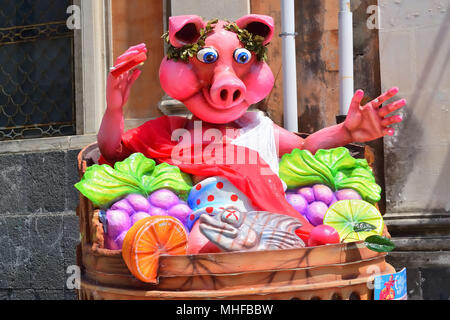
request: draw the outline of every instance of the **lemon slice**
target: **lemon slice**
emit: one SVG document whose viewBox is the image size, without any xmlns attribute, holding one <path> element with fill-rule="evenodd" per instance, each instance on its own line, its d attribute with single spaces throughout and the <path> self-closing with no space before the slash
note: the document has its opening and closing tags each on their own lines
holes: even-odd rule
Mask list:
<svg viewBox="0 0 450 320">
<path fill-rule="evenodd" d="M 372 235 L 382 235 L 384 228 L 384 221 L 378 209 L 368 202 L 361 200 L 343 200 L 335 203 L 329 207 L 324 217 L 324 224 L 328 225 L 334 228 L 338 233 L 342 242 L 353 242 L 363 240 Z M 374 229 L 369 231 L 359 231 L 358 228 L 362 225 L 371 227 Z"/>
</svg>

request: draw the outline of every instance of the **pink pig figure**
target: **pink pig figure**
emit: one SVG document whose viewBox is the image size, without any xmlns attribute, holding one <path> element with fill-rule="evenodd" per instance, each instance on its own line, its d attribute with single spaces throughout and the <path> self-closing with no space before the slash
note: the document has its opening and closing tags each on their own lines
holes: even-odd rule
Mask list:
<svg viewBox="0 0 450 320">
<path fill-rule="evenodd" d="M 384 107 L 380 106 L 399 92 L 398 88 L 393 88 L 365 106 L 360 105 L 364 95 L 362 89 L 356 92 L 345 122 L 319 131 L 304 139 L 280 127 L 259 112 L 246 112 L 250 106 L 259 102 L 268 96 L 274 85 L 274 77 L 269 65 L 258 59 L 255 53 L 247 51 L 235 32 L 223 28 L 228 22 L 218 21 L 195 57 L 189 57 L 187 62 L 163 58 L 160 69 L 160 84 L 169 96 L 182 102 L 194 114 L 194 119 L 165 116 L 148 122 L 142 126 L 124 133 L 124 122 L 122 109 L 128 98 L 131 86 L 142 72 L 137 69 L 131 72 L 126 71 L 144 60 L 147 50 L 144 44 L 132 47 L 116 60 L 115 75 L 110 74 L 107 81 L 107 107 L 98 136 L 98 144 L 104 160 L 110 163 L 122 160 L 134 152 L 141 152 L 159 162 L 171 162 L 170 152 L 176 145 L 171 143 L 169 136 L 174 130 L 181 129 L 193 130 L 193 120 L 203 120 L 203 126 L 223 131 L 231 127 L 237 129 L 238 137 L 229 137 L 225 134 L 225 139 L 233 140 L 235 144 L 254 151 L 270 166 L 273 175 L 259 176 L 252 166 L 207 166 L 204 162 L 199 166 L 179 166 L 182 170 L 200 177 L 221 176 L 226 178 L 251 199 L 258 209 L 295 216 L 305 225 L 305 241 L 313 227 L 286 202 L 282 183 L 278 176 L 278 161 L 280 157 L 296 148 L 309 150 L 313 153 L 320 149 L 327 149 L 346 145 L 352 142 L 363 142 L 394 134 L 394 129 L 388 126 L 402 121 L 400 116 L 386 116 L 406 105 L 406 100 L 400 100 Z M 177 48 L 198 42 L 201 36 L 200 32 L 207 24 L 201 17 L 193 15 L 171 17 L 169 21 L 169 35 L 170 45 Z M 272 17 L 252 14 L 239 19 L 235 22 L 238 27 L 263 38 L 263 45 L 269 44 L 274 34 L 274 23 Z M 253 147 L 250 140 L 262 140 L 263 148 Z M 117 69 L 126 70 L 117 77 Z M 251 139 L 242 137 L 252 135 Z"/>
<path fill-rule="evenodd" d="M 268 96 L 274 85 L 274 76 L 269 66 L 263 61 L 258 61 L 254 55 L 245 63 L 236 62 L 236 50 L 243 48 L 236 34 L 224 29 L 225 21 L 219 21 L 213 33 L 207 37 L 205 47 L 214 50 L 217 54 L 217 59 L 212 63 L 206 63 L 197 57 L 190 58 L 188 63 L 163 59 L 160 69 L 160 82 L 163 89 L 169 96 L 182 102 L 199 119 L 219 127 L 241 118 L 246 112 L 249 106 L 262 100 Z M 395 130 L 389 126 L 402 121 L 401 116 L 385 117 L 407 104 L 404 99 L 392 103 L 384 107 L 380 106 L 398 93 L 399 88 L 393 88 L 362 107 L 360 104 L 365 94 L 361 89 L 356 92 L 344 123 L 321 130 L 304 139 L 274 124 L 274 128 L 278 143 L 279 156 L 291 152 L 294 148 L 307 149 L 314 153 L 319 149 L 326 149 L 345 145 L 352 142 L 364 142 L 374 140 L 387 135 L 393 135 Z M 123 131 L 123 122 L 122 107 L 126 102 L 132 85 L 142 72 L 136 69 L 131 73 L 126 73 L 116 78 L 110 74 L 107 83 L 107 109 L 98 136 L 99 147 L 103 156 L 111 162 L 123 158 L 121 139 Z M 175 47 L 197 42 L 199 35 L 199 30 L 205 26 L 205 22 L 197 15 L 171 17 L 169 25 L 170 43 Z M 272 17 L 252 14 L 239 19 L 235 23 L 242 29 L 246 29 L 265 38 L 264 44 L 269 44 L 274 34 L 274 23 Z M 116 66 L 147 51 L 143 43 L 129 49 L 116 60 Z"/>
</svg>

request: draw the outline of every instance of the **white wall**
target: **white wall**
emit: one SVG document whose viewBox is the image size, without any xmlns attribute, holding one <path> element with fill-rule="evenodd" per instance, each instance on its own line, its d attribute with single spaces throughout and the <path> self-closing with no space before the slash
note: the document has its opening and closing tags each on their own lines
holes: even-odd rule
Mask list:
<svg viewBox="0 0 450 320">
<path fill-rule="evenodd" d="M 450 45 L 450 0 L 379 0 L 381 16 L 380 43 L 381 75 L 382 89 L 385 90 L 393 86 L 400 86 L 400 97 L 408 99 L 408 104 L 401 113 L 405 119 L 396 135 L 385 139 L 385 147 L 387 205 L 388 212 L 428 212 L 433 211 L 450 212 Z"/>
</svg>

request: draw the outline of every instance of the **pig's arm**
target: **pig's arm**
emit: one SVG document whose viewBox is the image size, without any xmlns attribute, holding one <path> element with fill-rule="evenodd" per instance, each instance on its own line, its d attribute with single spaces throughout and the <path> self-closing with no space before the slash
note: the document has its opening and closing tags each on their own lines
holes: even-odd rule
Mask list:
<svg viewBox="0 0 450 320">
<path fill-rule="evenodd" d="M 137 69 L 132 72 L 126 72 L 116 77 L 110 73 L 107 80 L 107 109 L 105 112 L 97 138 L 100 151 L 104 158 L 110 162 L 114 162 L 118 160 L 123 160 L 124 152 L 121 140 L 124 128 L 123 107 L 127 101 L 133 84 L 142 72 Z M 148 52 L 144 44 L 142 44 L 129 49 L 117 59 L 115 66 L 120 65 L 132 59 L 139 54 Z"/>
<path fill-rule="evenodd" d="M 353 142 L 365 142 L 374 140 L 387 135 L 393 135 L 396 130 L 388 126 L 402 121 L 401 116 L 394 116 L 386 117 L 391 113 L 401 108 L 406 105 L 406 101 L 403 99 L 392 103 L 382 108 L 382 104 L 393 97 L 398 93 L 398 88 L 392 88 L 381 96 L 362 107 L 361 102 L 364 96 L 364 91 L 358 90 L 353 98 L 348 114 L 344 123 L 329 127 L 321 130 L 311 135 L 307 138 L 303 139 L 288 131 L 282 128 L 275 126 L 280 156 L 291 151 L 296 148 L 309 150 L 313 153 L 320 149 L 328 149 L 343 146 Z"/>
<path fill-rule="evenodd" d="M 276 125 L 275 126 L 276 141 L 278 141 L 279 155 L 281 156 L 287 153 L 291 153 L 293 149 L 305 149 L 310 151 L 314 154 L 318 149 L 328 149 L 346 145 L 352 142 L 350 136 L 342 124 L 332 126 L 321 130 L 309 136 L 308 138 L 304 139 L 289 131 Z"/>
</svg>

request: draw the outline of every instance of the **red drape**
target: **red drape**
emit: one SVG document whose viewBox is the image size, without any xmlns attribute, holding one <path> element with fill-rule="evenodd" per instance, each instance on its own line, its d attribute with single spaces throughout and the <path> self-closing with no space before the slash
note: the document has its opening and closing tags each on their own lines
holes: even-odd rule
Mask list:
<svg viewBox="0 0 450 320">
<path fill-rule="evenodd" d="M 258 153 L 250 149 L 224 142 L 194 141 L 187 142 L 183 140 L 186 144 L 182 152 L 178 140 L 172 138 L 173 132 L 178 129 L 185 129 L 191 120 L 182 117 L 164 116 L 154 120 L 151 120 L 139 127 L 126 132 L 122 138 L 123 146 L 128 150 L 129 154 L 138 152 L 160 163 L 165 162 L 177 166 L 183 171 L 190 174 L 204 176 L 220 176 L 226 178 L 236 187 L 250 198 L 254 207 L 260 210 L 288 215 L 299 219 L 303 225 L 298 234 L 304 241 L 308 238 L 313 226 L 287 202 L 282 184 L 278 176 L 273 173 L 267 163 L 259 157 Z M 100 163 L 108 163 L 102 157 Z M 217 150 L 211 152 L 215 145 Z"/>
</svg>

